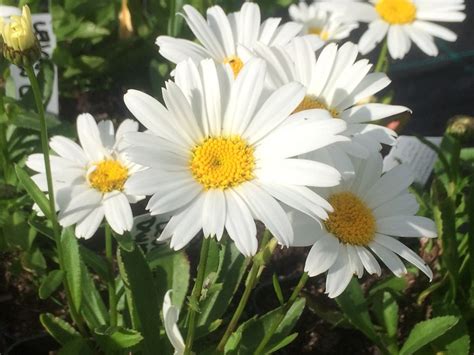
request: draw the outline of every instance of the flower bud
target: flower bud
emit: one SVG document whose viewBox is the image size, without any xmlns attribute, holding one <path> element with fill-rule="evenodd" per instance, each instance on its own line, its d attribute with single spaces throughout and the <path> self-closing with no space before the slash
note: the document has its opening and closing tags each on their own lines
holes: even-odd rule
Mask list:
<svg viewBox="0 0 474 355">
<path fill-rule="evenodd" d="M 464 116 L 460 115 L 452 118 L 448 121 L 447 133 L 458 138 L 462 143 L 468 143 L 474 141 L 474 117 L 468 116 Z"/>
<path fill-rule="evenodd" d="M 3 40 L 3 53 L 4 57 L 14 64 L 20 66 L 31 65 L 39 59 L 41 55 L 41 48 L 33 30 L 31 15 L 29 8 L 26 4 L 23 8 L 21 16 L 13 15 L 10 18 L 10 22 L 6 22 L 2 19 L 0 22 L 0 27 Z"/>
</svg>

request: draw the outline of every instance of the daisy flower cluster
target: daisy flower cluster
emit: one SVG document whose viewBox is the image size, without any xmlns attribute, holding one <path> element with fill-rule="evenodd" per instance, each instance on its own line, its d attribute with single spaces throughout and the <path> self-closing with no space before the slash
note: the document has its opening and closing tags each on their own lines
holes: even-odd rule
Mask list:
<svg viewBox="0 0 474 355">
<path fill-rule="evenodd" d="M 162 101 L 138 90 L 129 90 L 124 97 L 125 105 L 138 121 L 124 120 L 115 133 L 111 121 L 97 122 L 87 113 L 78 117 L 77 126 L 80 145 L 64 137 L 51 138 L 52 167 L 60 225 L 75 225 L 77 237 L 89 238 L 94 235 L 104 219 L 118 235 L 130 231 L 133 223 L 131 204 L 149 196 L 146 208 L 151 215 L 172 215 L 158 240 L 167 241 L 174 250 L 182 249 L 194 238 L 230 238 L 244 256 L 254 256 L 259 248 L 256 221 L 260 221 L 283 247 L 311 247 L 304 270 L 311 276 L 327 272 L 326 292 L 332 298 L 343 292 L 353 275 L 381 274 L 380 261 L 399 277 L 407 271 L 400 257 L 413 264 L 431 278 L 431 271 L 421 258 L 398 239 L 406 237 L 436 237 L 432 220 L 416 216 L 418 205 L 408 189 L 414 179 L 404 165 L 384 173 L 380 149 L 395 144 L 396 133 L 380 125 L 379 121 L 410 110 L 404 106 L 366 102 L 391 83 L 386 74 L 373 72 L 369 61 L 357 56 L 369 48 L 366 34 L 361 45 L 328 43 L 344 39 L 357 25 L 345 11 L 354 1 L 338 1 L 329 6 L 323 2 L 294 5 L 289 9 L 294 22 L 281 23 L 279 17 L 262 20 L 259 5 L 246 2 L 239 11 L 227 15 L 219 6 L 209 7 L 205 18 L 192 6 L 184 5 L 182 15 L 197 41 L 161 36 L 156 41 L 161 55 L 177 65 L 162 91 Z M 388 32 L 390 53 L 402 53 L 389 41 L 403 33 L 419 44 L 429 37 L 419 34 L 429 29 L 435 34 L 437 26 L 421 20 L 448 18 L 454 20 L 463 6 L 459 0 L 443 1 L 379 0 L 370 5 L 357 1 L 364 9 L 372 5 L 375 26 L 383 26 Z M 42 190 L 47 190 L 42 155 L 32 155 L 26 164 L 38 174 L 32 177 Z M 175 320 L 179 316 L 166 296 L 166 317 Z M 182 339 L 175 334 L 173 343 L 182 348 Z M 425 3 L 435 3 L 431 10 L 425 10 Z M 382 39 L 382 31 L 369 30 Z M 170 320 L 169 333 L 176 333 Z M 139 132 L 138 122 L 146 129 Z"/>
</svg>

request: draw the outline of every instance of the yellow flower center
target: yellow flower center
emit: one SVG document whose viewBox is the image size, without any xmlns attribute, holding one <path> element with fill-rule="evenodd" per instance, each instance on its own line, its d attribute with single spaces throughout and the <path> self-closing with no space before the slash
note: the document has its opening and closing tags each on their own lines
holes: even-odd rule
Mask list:
<svg viewBox="0 0 474 355">
<path fill-rule="evenodd" d="M 327 41 L 329 38 L 329 33 L 321 28 L 317 27 L 309 27 L 308 29 L 308 33 L 311 34 L 318 36 L 324 41 Z"/>
<path fill-rule="evenodd" d="M 329 108 L 326 104 L 319 100 L 316 96 L 312 95 L 306 95 L 299 105 L 298 106 L 293 112 L 294 113 L 295 113 L 311 109 L 322 109 L 326 110 L 330 113 L 333 118 L 338 118 L 339 116 L 339 112 L 335 109 Z"/>
<path fill-rule="evenodd" d="M 103 193 L 110 192 L 116 190 L 123 190 L 124 185 L 128 177 L 128 169 L 119 162 L 115 160 L 105 160 L 96 164 L 96 169 L 90 173 L 88 179 L 91 186 L 96 189 Z"/>
<path fill-rule="evenodd" d="M 244 65 L 243 61 L 238 57 L 236 56 L 232 56 L 225 58 L 223 62 L 224 64 L 228 64 L 230 65 L 232 69 L 234 74 L 234 78 L 237 77 L 237 76 L 242 69 Z"/>
<path fill-rule="evenodd" d="M 334 212 L 330 213 L 328 218 L 324 223 L 327 230 L 335 236 L 342 242 L 346 244 L 362 246 L 366 246 L 373 240 L 376 230 L 376 222 L 371 210 L 367 207 L 363 201 L 351 192 L 342 192 L 332 195 L 329 199 L 329 203 L 333 206 Z"/>
<path fill-rule="evenodd" d="M 380 0 L 375 6 L 376 11 L 377 11 L 384 21 L 394 25 L 407 24 L 412 23 L 416 18 L 416 14 L 417 10 L 416 7 L 411 0 Z"/>
<path fill-rule="evenodd" d="M 255 165 L 254 148 L 246 143 L 242 138 L 238 137 L 220 137 L 208 138 L 202 143 L 193 149 L 190 163 L 190 167 L 193 177 L 206 189 L 225 189 L 239 185 L 254 178 L 253 173 Z"/>
</svg>

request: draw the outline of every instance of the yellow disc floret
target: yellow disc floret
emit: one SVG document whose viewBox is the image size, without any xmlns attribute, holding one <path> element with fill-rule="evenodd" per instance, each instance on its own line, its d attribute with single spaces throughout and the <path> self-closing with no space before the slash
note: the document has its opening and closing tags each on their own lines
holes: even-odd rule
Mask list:
<svg viewBox="0 0 474 355">
<path fill-rule="evenodd" d="M 117 160 L 105 160 L 96 164 L 95 169 L 89 174 L 88 179 L 91 186 L 96 189 L 103 193 L 110 192 L 116 190 L 123 190 L 124 185 L 128 177 L 128 169 L 124 166 Z"/>
<path fill-rule="evenodd" d="M 362 246 L 366 246 L 373 240 L 376 230 L 376 222 L 371 210 L 365 204 L 361 199 L 351 192 L 342 192 L 332 195 L 329 199 L 329 203 L 333 206 L 334 212 L 330 213 L 328 218 L 324 223 L 327 230 L 335 236 L 342 242 L 346 244 Z"/>
<path fill-rule="evenodd" d="M 329 108 L 329 107 L 315 96 L 313 95 L 306 95 L 299 105 L 298 106 L 294 111 L 293 113 L 301 112 L 302 111 L 313 109 L 322 109 L 326 110 L 330 113 L 333 118 L 337 118 L 339 117 L 339 113 L 337 110 Z"/>
<path fill-rule="evenodd" d="M 232 56 L 225 58 L 223 62 L 225 64 L 229 64 L 231 67 L 233 71 L 234 75 L 234 77 L 238 77 L 237 76 L 242 69 L 244 65 L 243 61 L 238 57 L 236 56 Z"/>
<path fill-rule="evenodd" d="M 390 24 L 397 25 L 408 24 L 413 22 L 416 18 L 416 14 L 417 10 L 415 4 L 410 0 L 379 0 L 375 6 L 376 11 L 378 12 L 382 19 Z"/>
<path fill-rule="evenodd" d="M 253 172 L 255 165 L 254 150 L 252 146 L 248 145 L 246 141 L 239 137 L 214 137 L 207 139 L 202 143 L 193 149 L 190 163 L 190 167 L 193 177 L 206 189 L 224 189 L 239 185 L 254 178 Z"/>
<path fill-rule="evenodd" d="M 322 28 L 318 27 L 309 27 L 308 29 L 308 33 L 320 37 L 323 41 L 327 41 L 329 38 L 329 33 Z"/>
</svg>

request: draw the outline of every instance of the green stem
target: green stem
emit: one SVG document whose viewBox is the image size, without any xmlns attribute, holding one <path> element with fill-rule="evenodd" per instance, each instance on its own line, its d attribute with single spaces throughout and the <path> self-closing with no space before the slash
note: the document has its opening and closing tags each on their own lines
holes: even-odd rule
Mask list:
<svg viewBox="0 0 474 355">
<path fill-rule="evenodd" d="M 189 309 L 189 316 L 188 331 L 186 339 L 185 348 L 184 354 L 187 355 L 191 354 L 194 339 L 195 331 L 197 320 L 197 315 L 199 304 L 199 300 L 201 296 L 202 288 L 204 280 L 210 244 L 210 238 L 204 238 L 201 246 L 200 257 L 195 284 L 191 295 Z"/>
<path fill-rule="evenodd" d="M 383 42 L 382 47 L 380 51 L 376 66 L 374 70 L 376 72 L 386 72 L 388 68 L 388 56 L 387 58 L 388 51 L 388 42 L 386 38 Z"/>
<path fill-rule="evenodd" d="M 113 246 L 112 233 L 110 227 L 108 223 L 106 223 L 105 228 L 105 249 L 106 259 L 108 263 L 109 275 L 108 281 L 107 283 L 108 287 L 109 307 L 110 325 L 113 327 L 117 326 L 117 309 L 116 292 L 114 271 Z"/>
<path fill-rule="evenodd" d="M 24 68 L 28 76 L 33 92 L 38 113 L 40 122 L 40 130 L 41 144 L 43 153 L 47 182 L 51 222 L 53 227 L 53 231 L 57 247 L 58 258 L 60 267 L 63 271 L 67 272 L 64 266 L 61 250 L 61 237 L 60 228 L 57 220 L 51 168 L 49 150 L 49 142 L 47 126 L 41 92 L 39 86 L 37 78 L 32 65 L 26 65 Z M 72 298 L 66 279 L 64 279 L 63 283 L 66 293 L 66 295 L 69 306 L 71 317 L 76 324 L 80 332 L 84 335 L 86 334 L 81 317 L 71 301 Z"/>
<path fill-rule="evenodd" d="M 247 277 L 245 284 L 245 288 L 244 292 L 223 336 L 220 341 L 217 347 L 217 352 L 223 352 L 226 344 L 229 338 L 236 328 L 239 320 L 248 302 L 251 293 L 256 284 L 259 279 L 262 272 L 265 266 L 265 260 L 261 261 L 261 252 L 263 252 L 268 243 L 268 242 L 271 237 L 270 231 L 266 230 L 263 236 L 261 246 L 261 251 L 257 255 L 253 257 L 253 263 L 250 271 Z"/>
<path fill-rule="evenodd" d="M 3 170 L 3 174 L 6 182 L 9 175 L 9 170 L 10 166 L 9 161 L 9 157 L 7 139 L 7 122 L 2 120 L 7 117 L 5 117 L 5 113 L 3 95 L 3 91 L 0 90 L 0 152 L 1 166 Z"/>
<path fill-rule="evenodd" d="M 273 335 L 276 331 L 285 317 L 285 316 L 294 303 L 298 297 L 302 289 L 305 285 L 309 277 L 309 276 L 305 271 L 301 277 L 298 283 L 294 289 L 290 297 L 286 303 L 280 308 L 280 313 L 276 321 L 272 325 L 270 329 L 265 335 L 262 341 L 259 345 L 255 352 L 255 355 L 262 354 L 266 346 L 271 339 Z"/>
</svg>

